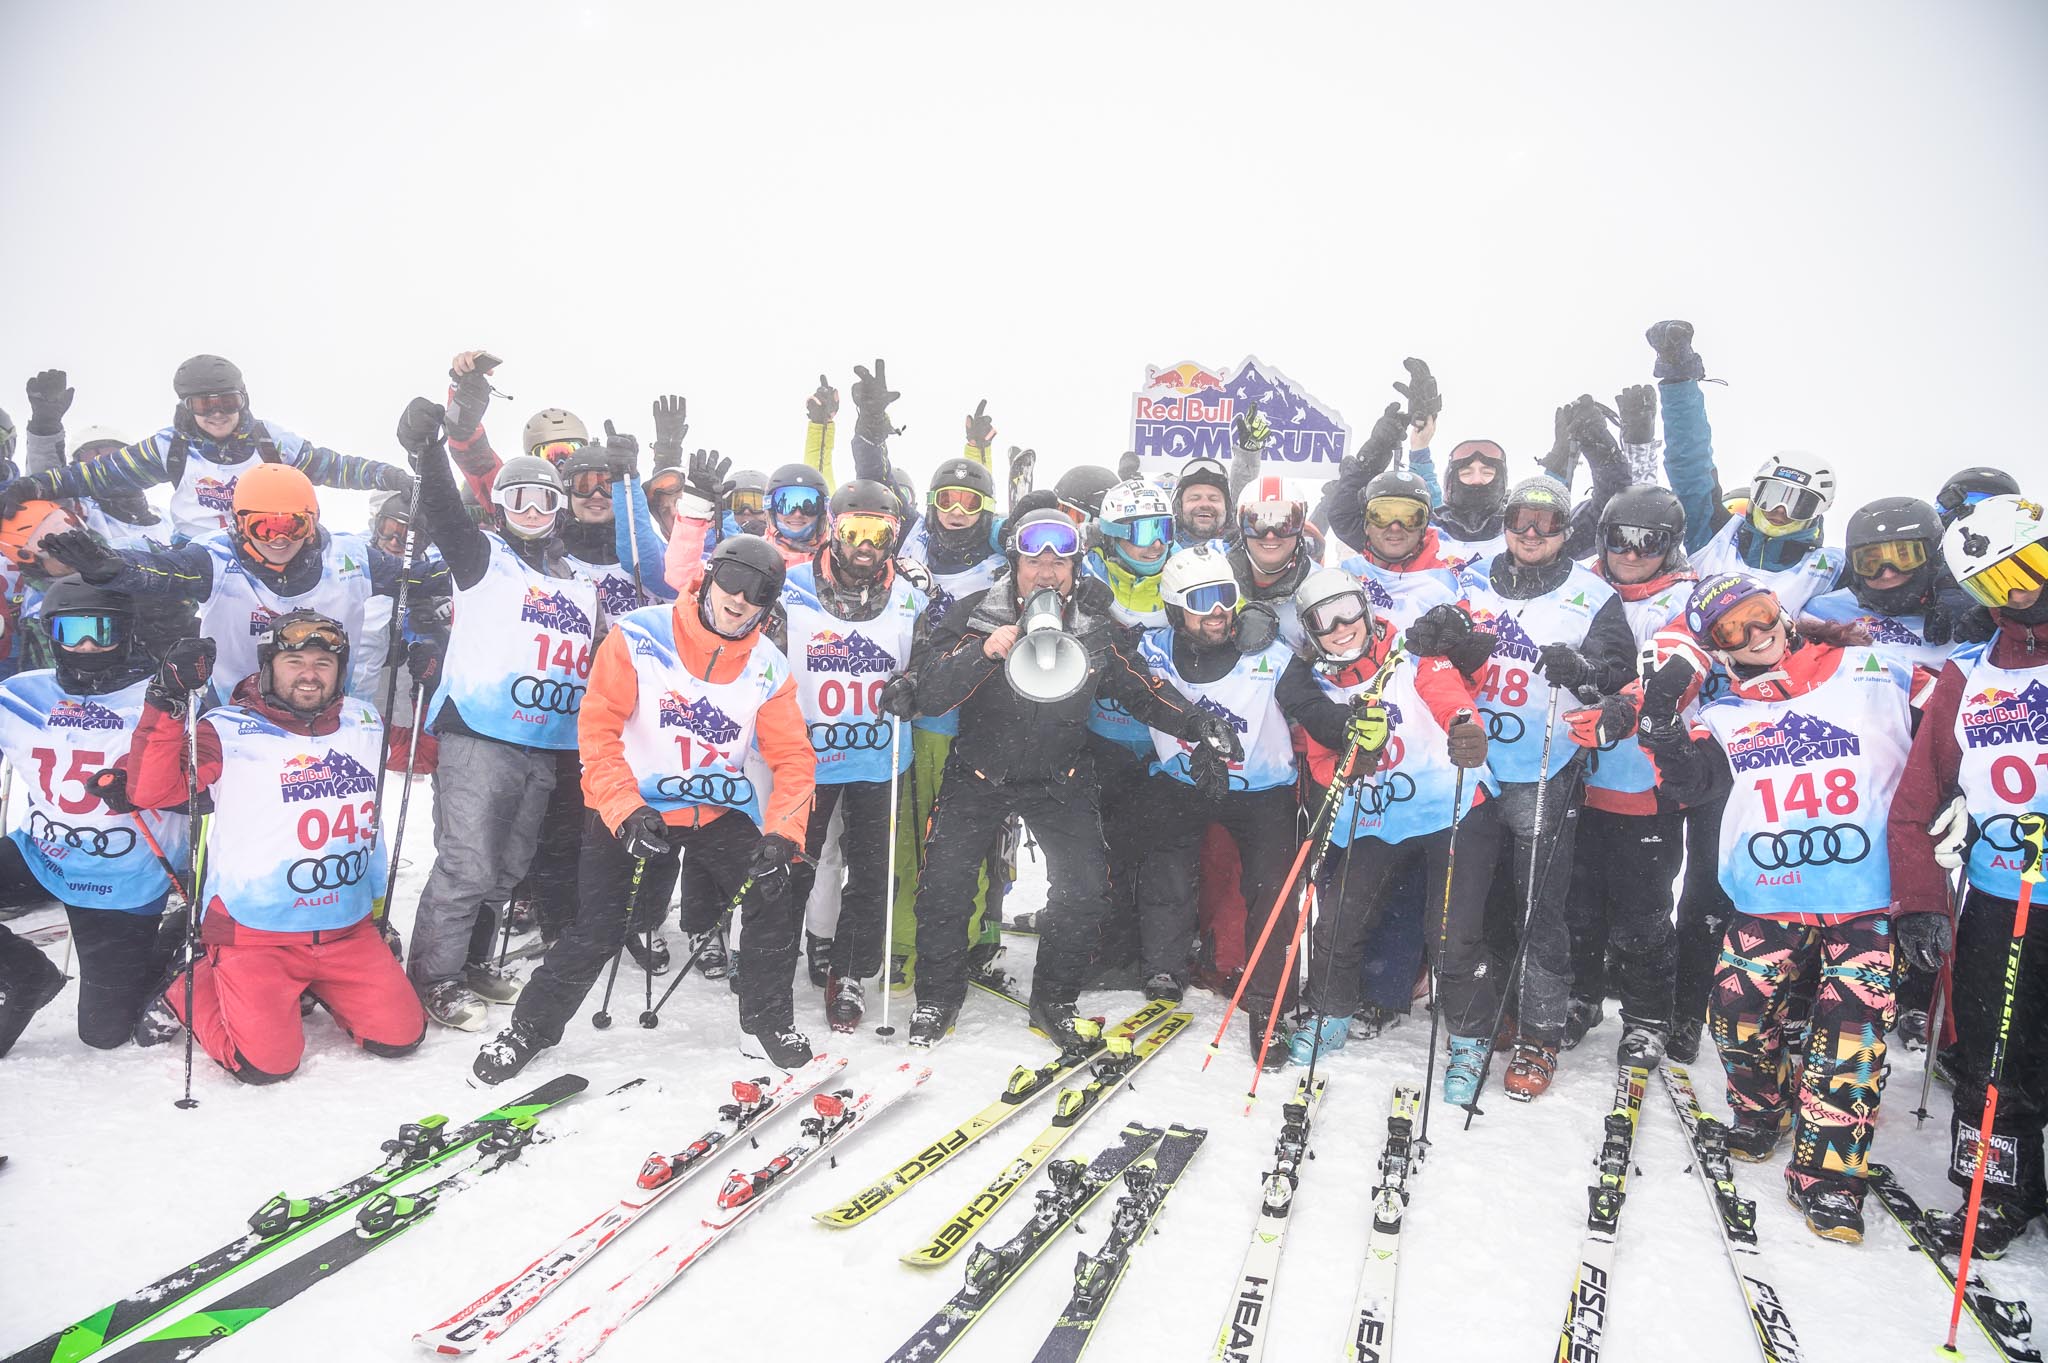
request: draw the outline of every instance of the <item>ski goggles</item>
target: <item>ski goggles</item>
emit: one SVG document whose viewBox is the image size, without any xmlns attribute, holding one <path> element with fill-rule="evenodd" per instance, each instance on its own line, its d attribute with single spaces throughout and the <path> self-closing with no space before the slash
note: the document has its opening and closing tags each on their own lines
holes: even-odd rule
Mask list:
<svg viewBox="0 0 2048 1363">
<path fill-rule="evenodd" d="M 1941 509 L 1953 512 L 1959 511 L 1966 507 L 1972 507 L 1991 497 L 1999 494 L 1986 490 L 1966 490 L 1951 488 L 1942 491 L 1937 498 L 1937 504 Z"/>
<path fill-rule="evenodd" d="M 1407 497 L 1383 497 L 1372 498 L 1366 505 L 1365 512 L 1368 524 L 1374 528 L 1385 529 L 1397 526 L 1412 530 L 1421 530 L 1427 523 L 1430 514 L 1428 507 Z"/>
<path fill-rule="evenodd" d="M 876 548 L 886 553 L 893 547 L 898 531 L 898 523 L 895 518 L 877 513 L 848 513 L 834 517 L 830 531 L 834 540 L 849 549 L 865 546 Z"/>
<path fill-rule="evenodd" d="M 774 489 L 767 497 L 766 504 L 775 516 L 806 516 L 815 518 L 822 513 L 823 497 L 816 489 L 800 485 L 792 485 Z"/>
<path fill-rule="evenodd" d="M 88 643 L 103 649 L 115 647 L 122 637 L 121 618 L 113 615 L 93 614 L 67 614 L 48 618 L 45 622 L 52 642 L 57 648 L 72 649 Z"/>
<path fill-rule="evenodd" d="M 189 412 L 196 417 L 210 417 L 240 414 L 244 407 L 243 395 L 238 392 L 193 395 L 185 399 L 184 404 Z"/>
<path fill-rule="evenodd" d="M 1239 515 L 1240 531 L 1245 539 L 1279 538 L 1292 538 L 1301 535 L 1305 518 L 1301 504 L 1294 502 L 1262 502 L 1241 508 Z"/>
<path fill-rule="evenodd" d="M 559 463 L 584 446 L 587 442 L 571 438 L 564 438 L 545 442 L 531 447 L 530 454 L 547 459 L 551 463 Z"/>
<path fill-rule="evenodd" d="M 1229 487 L 1229 470 L 1221 460 L 1198 455 L 1184 463 L 1179 471 L 1176 486 L 1186 484 L 1192 479 L 1205 475 L 1220 482 L 1225 487 Z"/>
<path fill-rule="evenodd" d="M 1192 616 L 1205 616 L 1218 611 L 1233 610 L 1239 602 L 1240 594 L 1236 583 L 1228 581 L 1201 585 L 1173 595 L 1168 602 Z"/>
<path fill-rule="evenodd" d="M 773 603 L 779 595 L 780 586 L 758 569 L 736 560 L 728 559 L 714 564 L 709 577 L 711 584 L 726 592 L 740 597 L 749 604 L 759 608 L 765 608 Z"/>
<path fill-rule="evenodd" d="M 995 500 L 975 489 L 964 487 L 942 487 L 932 491 L 930 498 L 931 505 L 939 511 L 975 515 L 994 510 Z"/>
<path fill-rule="evenodd" d="M 332 621 L 323 619 L 297 619 L 271 625 L 270 644 L 275 651 L 286 652 L 317 650 L 340 656 L 347 652 L 347 639 L 341 629 Z"/>
<path fill-rule="evenodd" d="M 1669 530 L 1650 527 L 1613 524 L 1604 528 L 1604 547 L 1608 553 L 1641 557 L 1661 557 L 1667 554 L 1675 538 Z"/>
<path fill-rule="evenodd" d="M 1320 636 L 1342 627 L 1358 624 L 1369 617 L 1369 608 L 1363 593 L 1346 593 L 1318 603 L 1308 610 L 1306 621 L 1308 627 L 1313 634 Z"/>
<path fill-rule="evenodd" d="M 261 543 L 287 543 L 308 539 L 313 535 L 317 520 L 312 514 L 303 512 L 267 512 L 243 511 L 236 513 L 237 526 L 244 538 Z"/>
<path fill-rule="evenodd" d="M 1874 578 L 1888 566 L 1902 573 L 1911 573 L 1928 563 L 1927 545 L 1923 539 L 1889 541 L 1860 545 L 1848 551 L 1852 571 L 1860 578 Z"/>
<path fill-rule="evenodd" d="M 1813 519 L 1820 511 L 1823 499 L 1820 493 L 1814 489 L 1778 479 L 1760 479 L 1752 486 L 1752 509 L 1761 517 L 1781 512 L 1787 522 L 1804 522 Z"/>
<path fill-rule="evenodd" d="M 1534 535 L 1546 539 L 1563 537 L 1566 533 L 1566 517 L 1560 512 L 1548 507 L 1515 507 L 1505 518 L 1504 529 L 1508 535 Z"/>
<path fill-rule="evenodd" d="M 1174 518 L 1169 515 L 1148 515 L 1121 521 L 1104 520 L 1097 525 L 1102 534 L 1109 538 L 1123 540 L 1138 549 L 1171 542 L 1174 534 Z"/>
<path fill-rule="evenodd" d="M 753 488 L 732 490 L 728 500 L 729 510 L 737 517 L 747 516 L 760 517 L 766 515 L 766 505 L 765 494 L 761 489 Z"/>
<path fill-rule="evenodd" d="M 595 496 L 608 492 L 611 481 L 611 477 L 608 470 L 596 469 L 587 469 L 576 473 L 569 481 L 569 490 L 573 496 L 586 498 Z"/>
<path fill-rule="evenodd" d="M 1020 558 L 1030 558 L 1049 553 L 1060 558 L 1077 558 L 1081 551 L 1081 536 L 1079 528 L 1070 521 L 1036 520 L 1019 528 L 1015 540 L 1017 552 Z"/>
<path fill-rule="evenodd" d="M 1709 628 L 1709 636 L 1715 645 L 1725 650 L 1737 650 L 1747 645 L 1755 634 L 1768 631 L 1780 623 L 1782 609 L 1774 596 L 1761 592 L 1745 598 L 1726 610 Z"/>
<path fill-rule="evenodd" d="M 1975 599 L 1989 607 L 2002 608 L 2008 606 L 2012 594 L 2037 591 L 2048 585 L 2048 540 L 2037 540 L 2021 547 L 2013 554 L 1962 580 L 1961 584 Z"/>
<path fill-rule="evenodd" d="M 520 484 L 507 488 L 494 490 L 493 499 L 508 511 L 521 514 L 537 511 L 552 515 L 559 511 L 562 505 L 563 495 L 559 489 L 542 484 Z"/>
</svg>

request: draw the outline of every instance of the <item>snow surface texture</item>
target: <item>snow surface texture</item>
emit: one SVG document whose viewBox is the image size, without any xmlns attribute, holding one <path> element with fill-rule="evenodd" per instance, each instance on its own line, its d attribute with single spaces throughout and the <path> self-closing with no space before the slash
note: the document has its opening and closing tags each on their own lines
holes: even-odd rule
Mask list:
<svg viewBox="0 0 2048 1363">
<path fill-rule="evenodd" d="M 18 1349 L 238 1234 L 245 1215 L 278 1190 L 310 1195 L 368 1168 L 400 1122 L 439 1111 L 458 1123 L 488 1108 L 493 1095 L 465 1084 L 477 1045 L 510 1014 L 498 1007 L 483 1037 L 433 1028 L 416 1056 L 392 1062 L 358 1052 L 316 1011 L 301 1072 L 278 1087 L 244 1088 L 200 1058 L 194 1112 L 177 1112 L 181 1047 L 93 1053 L 76 1041 L 69 988 L 0 1065 L 0 1355 Z M 627 962 L 608 1033 L 579 1020 L 502 1097 L 566 1070 L 589 1077 L 590 1092 L 542 1121 L 569 1134 L 451 1199 L 421 1226 L 205 1354 L 207 1362 L 424 1360 L 412 1338 L 618 1197 L 651 1149 L 677 1150 L 708 1127 L 730 1079 L 765 1072 L 736 1053 L 734 1004 L 724 982 L 686 981 L 652 1032 L 636 1027 L 642 977 Z M 934 1079 L 845 1144 L 838 1166 L 810 1172 L 618 1333 L 600 1356 L 611 1363 L 729 1357 L 882 1360 L 960 1284 L 964 1253 L 935 1271 L 898 1262 L 1050 1120 L 1050 1099 L 1021 1114 L 862 1226 L 832 1231 L 810 1219 L 994 1097 L 1012 1064 L 1047 1058 L 1014 1006 L 971 990 L 956 1035 L 929 1055 Z M 1437 1109 L 1429 1160 L 1412 1182 L 1399 1299 L 1397 1357 L 1432 1360 L 1549 1357 L 1575 1266 L 1618 1028 L 1612 1017 L 1564 1059 L 1551 1094 L 1526 1107 L 1500 1095 L 1497 1066 L 1478 1121 Z M 1103 1360 L 1208 1358 L 1257 1208 L 1259 1183 L 1296 1072 L 1266 1077 L 1251 1116 L 1242 1113 L 1251 1067 L 1239 1020 L 1207 1073 L 1199 1068 L 1224 1000 L 1191 992 L 1196 1023 L 1072 1139 L 1064 1153 L 1090 1157 L 1129 1119 L 1207 1126 L 1211 1134 L 1125 1279 L 1088 1356 Z M 1419 1006 L 1408 1023 L 1318 1066 L 1330 1079 L 1295 1208 L 1267 1358 L 1277 1361 L 1340 1358 L 1392 1084 L 1421 1081 L 1428 1019 Z M 1675 1114 L 1652 1080 L 1621 1225 L 1606 1357 L 1614 1362 L 1754 1358 L 1745 1317 Z M 1774 1166 L 1735 1165 L 1808 1360 L 1926 1358 L 1946 1328 L 1942 1285 L 1871 1199 L 1864 1246 L 1817 1241 L 1783 1200 L 1782 1156 Z M 622 1237 L 482 1358 L 508 1355 L 693 1224 L 728 1167 L 756 1168 L 795 1134 L 785 1114 Z M 951 1356 L 992 1363 L 1029 1359 L 1066 1299 L 1075 1253 L 1098 1246 L 1110 1222 L 1105 1201 L 1045 1253 Z M 1925 1128 L 1913 1124 L 1922 1061 L 1898 1051 L 1874 1151 L 1929 1205 L 1951 1205 L 1943 1170 L 1949 1094 L 1937 1084 Z M 871 1033 L 840 1039 L 825 1028 L 820 995 L 798 978 L 798 1018 L 817 1042 L 853 1057 L 845 1082 L 859 1087 L 912 1053 Z M 431 859 L 430 782 L 421 777 L 410 822 L 397 919 L 405 927 Z M 2048 1240 L 2035 1233 L 1995 1269 L 2001 1288 L 2048 1307 Z M 987 1238 L 1005 1239 L 1025 1218 L 1041 1174 L 995 1217 Z M 1012 912 L 1042 905 L 1043 865 L 1026 858 Z M 601 1095 L 636 1074 L 663 1086 L 619 1112 Z M 1711 1053 L 1691 1069 L 1707 1107 L 1727 1111 Z M 1117 1019 L 1138 1006 L 1135 993 L 1084 995 L 1083 1008 Z M 1027 979 L 1034 941 L 1012 936 L 1006 965 Z M 1966 1321 L 1961 1342 L 1972 1358 L 1993 1356 Z M 898 997 L 891 1021 L 907 1025 L 909 1005 Z"/>
</svg>

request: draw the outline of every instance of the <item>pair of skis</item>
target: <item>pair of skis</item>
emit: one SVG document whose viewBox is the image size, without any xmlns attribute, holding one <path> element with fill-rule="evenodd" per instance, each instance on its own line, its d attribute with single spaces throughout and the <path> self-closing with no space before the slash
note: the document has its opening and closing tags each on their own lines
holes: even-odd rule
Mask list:
<svg viewBox="0 0 2048 1363">
<path fill-rule="evenodd" d="M 1273 1162 L 1262 1183 L 1261 1209 L 1211 1358 L 1226 1363 L 1256 1363 L 1263 1358 L 1271 1316 L 1273 1287 L 1276 1282 L 1301 1166 L 1308 1156 L 1308 1142 L 1313 1119 L 1327 1087 L 1327 1077 L 1317 1077 L 1312 1087 L 1306 1076 L 1298 1081 L 1293 1099 L 1283 1106 L 1282 1130 L 1276 1140 Z"/>
</svg>

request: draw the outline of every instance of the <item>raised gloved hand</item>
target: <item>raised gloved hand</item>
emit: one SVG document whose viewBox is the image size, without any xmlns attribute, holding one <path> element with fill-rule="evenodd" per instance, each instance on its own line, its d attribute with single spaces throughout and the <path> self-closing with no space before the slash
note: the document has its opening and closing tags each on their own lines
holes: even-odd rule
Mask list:
<svg viewBox="0 0 2048 1363">
<path fill-rule="evenodd" d="M 1210 801 L 1220 801 L 1229 791 L 1229 764 L 1224 755 L 1204 745 L 1195 747 L 1189 754 L 1188 767 L 1192 785 L 1200 798 Z"/>
<path fill-rule="evenodd" d="M 411 473 L 394 465 L 381 465 L 377 471 L 376 480 L 378 490 L 397 492 L 408 502 L 412 501 L 417 480 Z"/>
<path fill-rule="evenodd" d="M 74 527 L 55 534 L 45 535 L 40 544 L 40 551 L 45 558 L 67 566 L 87 582 L 97 585 L 111 582 L 125 566 L 125 561 L 93 532 L 82 528 Z"/>
<path fill-rule="evenodd" d="M 11 480 L 0 493 L 0 520 L 14 518 L 26 503 L 46 496 L 33 477 L 20 477 Z"/>
<path fill-rule="evenodd" d="M 778 875 L 786 875 L 801 850 L 791 839 L 778 834 L 769 834 L 761 837 L 752 850 L 746 869 L 749 878 L 759 881 Z"/>
<path fill-rule="evenodd" d="M 1271 425 L 1258 410 L 1258 403 L 1256 398 L 1235 416 L 1233 423 L 1233 437 L 1237 448 L 1247 450 L 1264 450 L 1271 439 Z"/>
<path fill-rule="evenodd" d="M 722 457 L 717 450 L 698 450 L 690 455 L 685 475 L 685 490 L 692 495 L 703 499 L 715 506 L 730 492 L 734 485 L 728 477 L 732 462 Z"/>
<path fill-rule="evenodd" d="M 1693 348 L 1694 330 L 1691 323 L 1680 320 L 1666 320 L 1654 324 L 1646 330 L 1645 338 L 1658 356 L 1652 375 L 1662 382 L 1696 381 L 1705 378 L 1703 362 Z"/>
<path fill-rule="evenodd" d="M 896 432 L 889 422 L 888 408 L 901 394 L 889 389 L 884 360 L 878 357 L 871 372 L 863 366 L 855 366 L 856 381 L 851 392 L 857 412 L 855 432 L 860 438 L 871 443 L 881 443 Z"/>
<path fill-rule="evenodd" d="M 635 436 L 615 430 L 613 421 L 609 418 L 604 422 L 605 438 L 603 445 L 608 475 L 613 483 L 638 476 L 639 442 Z"/>
<path fill-rule="evenodd" d="M 1569 488 L 1576 468 L 1578 451 L 1572 437 L 1572 426 L 1576 411 L 1575 404 L 1569 403 L 1554 409 L 1554 435 L 1552 448 L 1539 460 L 1539 469 Z"/>
<path fill-rule="evenodd" d="M 27 428 L 32 435 L 56 435 L 62 431 L 63 419 L 73 402 L 75 390 L 68 385 L 65 370 L 47 368 L 27 380 L 26 389 L 30 410 Z"/>
<path fill-rule="evenodd" d="M 993 418 L 986 413 L 987 399 L 983 398 L 979 401 L 975 410 L 964 419 L 966 443 L 984 452 L 990 449 L 996 434 Z"/>
<path fill-rule="evenodd" d="M 413 679 L 422 696 L 429 695 L 436 689 L 445 659 L 445 646 L 441 641 L 433 639 L 417 639 L 407 645 L 405 657 L 406 669 Z"/>
<path fill-rule="evenodd" d="M 219 648 L 214 638 L 199 636 L 179 639 L 167 648 L 161 658 L 158 671 L 151 684 L 151 689 L 179 699 L 202 690 L 209 684 Z"/>
<path fill-rule="evenodd" d="M 806 400 L 808 419 L 812 424 L 825 425 L 834 423 L 840 404 L 840 396 L 838 390 L 832 387 L 826 375 L 820 374 L 818 388 Z"/>
<path fill-rule="evenodd" d="M 1592 684 L 1598 679 L 1593 664 L 1574 648 L 1562 643 L 1545 644 L 1539 648 L 1536 670 L 1542 673 L 1552 685 L 1568 692 L 1576 691 L 1579 687 Z"/>
<path fill-rule="evenodd" d="M 1447 748 L 1449 757 L 1454 766 L 1466 769 L 1476 768 L 1485 762 L 1488 750 L 1487 733 L 1474 719 L 1470 711 L 1463 711 L 1447 731 Z"/>
<path fill-rule="evenodd" d="M 1638 446 L 1647 445 L 1655 441 L 1658 407 L 1657 390 L 1655 385 L 1642 384 L 1629 386 L 1616 396 L 1616 408 L 1620 420 L 1621 439 L 1624 444 Z"/>
<path fill-rule="evenodd" d="M 1570 429 L 1570 437 L 1576 452 L 1597 470 L 1620 458 L 1620 450 L 1612 428 L 1620 420 L 1615 411 L 1587 394 L 1582 394 L 1574 405 Z"/>
<path fill-rule="evenodd" d="M 1934 842 L 1933 856 L 1937 864 L 1947 871 L 1953 871 L 1961 866 L 1966 857 L 1970 830 L 1967 802 L 1963 795 L 1957 794 L 1937 815 L 1927 829 Z"/>
<path fill-rule="evenodd" d="M 900 674 L 889 679 L 878 694 L 876 705 L 881 712 L 902 720 L 911 720 L 917 713 L 914 678 L 906 674 Z"/>
<path fill-rule="evenodd" d="M 121 766 L 110 766 L 92 774 L 85 783 L 89 793 L 100 800 L 110 812 L 120 814 L 133 813 L 137 808 L 128 797 L 126 772 Z"/>
<path fill-rule="evenodd" d="M 1209 749 L 1234 762 L 1243 759 L 1243 749 L 1234 725 L 1216 715 L 1205 710 L 1194 712 L 1189 733 L 1184 740 L 1190 744 Z"/>
<path fill-rule="evenodd" d="M 1409 357 L 1402 361 L 1410 376 L 1408 383 L 1396 382 L 1391 386 L 1405 399 L 1407 406 L 1407 421 L 1410 427 L 1420 427 L 1436 418 L 1441 413 L 1442 401 L 1438 384 L 1427 363 L 1419 358 Z"/>
<path fill-rule="evenodd" d="M 1385 746 L 1390 734 L 1390 721 L 1385 707 L 1376 697 L 1353 701 L 1345 732 L 1345 742 L 1367 756 L 1377 755 Z"/>
<path fill-rule="evenodd" d="M 671 457 L 671 462 L 679 461 L 688 428 L 686 399 L 679 395 L 670 394 L 658 397 L 652 401 L 652 414 L 656 430 L 651 447 L 658 457 Z"/>
<path fill-rule="evenodd" d="M 618 828 L 616 835 L 630 857 L 642 860 L 666 854 L 674 850 L 671 833 L 661 814 L 650 806 L 642 805 L 627 815 Z"/>
<path fill-rule="evenodd" d="M 1141 476 L 1141 459 L 1135 451 L 1126 451 L 1119 456 L 1117 468 L 1118 478 L 1124 482 Z"/>
<path fill-rule="evenodd" d="M 1569 727 L 1572 742 L 1580 747 L 1596 749 L 1618 741 L 1635 731 L 1637 720 L 1636 706 L 1627 696 L 1602 696 L 1597 703 L 1565 712 L 1564 717 Z"/>
<path fill-rule="evenodd" d="M 1406 415 L 1401 403 L 1390 403 L 1362 441 L 1357 455 L 1365 479 L 1374 478 L 1391 466 L 1398 451 L 1405 442 L 1408 430 Z"/>
<path fill-rule="evenodd" d="M 1917 912 L 1894 917 L 1893 930 L 1899 952 L 1909 964 L 1924 971 L 1938 971 L 1953 946 L 1953 928 L 1947 917 L 1943 913 Z"/>
<path fill-rule="evenodd" d="M 396 431 L 397 442 L 408 455 L 415 468 L 426 453 L 442 440 L 448 413 L 443 406 L 424 397 L 416 397 L 410 401 L 398 420 Z"/>
</svg>

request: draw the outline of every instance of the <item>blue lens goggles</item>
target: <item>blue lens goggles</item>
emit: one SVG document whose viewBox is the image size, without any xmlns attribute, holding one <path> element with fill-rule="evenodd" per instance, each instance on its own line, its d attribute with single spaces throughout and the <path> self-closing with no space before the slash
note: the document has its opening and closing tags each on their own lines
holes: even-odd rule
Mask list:
<svg viewBox="0 0 2048 1363">
<path fill-rule="evenodd" d="M 1069 558 L 1078 556 L 1081 546 L 1079 529 L 1070 521 L 1063 519 L 1035 521 L 1018 529 L 1016 536 L 1016 546 L 1019 557 L 1034 557 L 1042 553 L 1051 553 L 1058 557 Z"/>
<path fill-rule="evenodd" d="M 104 648 L 114 647 L 120 639 L 120 620 L 111 615 L 67 614 L 48 619 L 47 624 L 53 643 L 59 648 L 70 649 L 88 643 Z"/>
<path fill-rule="evenodd" d="M 769 506 L 776 515 L 805 515 L 815 517 L 822 513 L 823 499 L 815 489 L 798 485 L 776 488 L 770 495 Z"/>
<path fill-rule="evenodd" d="M 1218 583 L 1193 588 L 1184 594 L 1182 609 L 1195 616 L 1207 615 L 1219 609 L 1234 609 L 1238 602 L 1239 593 L 1235 583 Z"/>
<path fill-rule="evenodd" d="M 1174 532 L 1174 520 L 1169 514 L 1134 518 L 1128 521 L 1100 521 L 1097 526 L 1105 536 L 1125 541 L 1140 548 L 1171 542 Z"/>
</svg>

